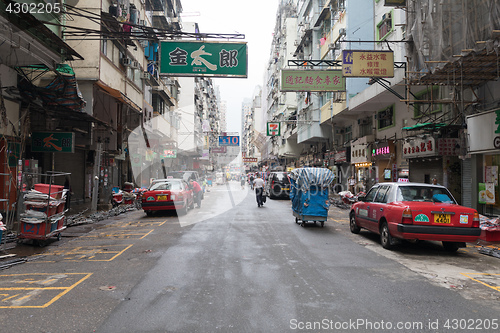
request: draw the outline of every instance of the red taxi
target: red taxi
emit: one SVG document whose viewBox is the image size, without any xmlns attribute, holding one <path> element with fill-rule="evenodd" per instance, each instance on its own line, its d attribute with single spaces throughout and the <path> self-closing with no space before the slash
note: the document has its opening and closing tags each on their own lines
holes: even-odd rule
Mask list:
<svg viewBox="0 0 500 333">
<path fill-rule="evenodd" d="M 160 180 L 156 180 L 142 196 L 142 207 L 148 216 L 151 216 L 154 211 L 175 210 L 181 214 L 186 214 L 189 208 L 194 208 L 193 192 L 189 187 L 186 181 L 179 179 L 164 179 Z"/>
<path fill-rule="evenodd" d="M 388 250 L 400 240 L 422 240 L 441 241 L 445 250 L 452 252 L 466 246 L 466 242 L 475 242 L 481 234 L 479 216 L 475 209 L 458 205 L 449 191 L 444 186 L 416 183 L 381 183 L 372 187 L 368 193 L 352 206 L 350 213 L 350 232 L 357 234 L 363 228 L 380 235 L 381 245 Z"/>
</svg>

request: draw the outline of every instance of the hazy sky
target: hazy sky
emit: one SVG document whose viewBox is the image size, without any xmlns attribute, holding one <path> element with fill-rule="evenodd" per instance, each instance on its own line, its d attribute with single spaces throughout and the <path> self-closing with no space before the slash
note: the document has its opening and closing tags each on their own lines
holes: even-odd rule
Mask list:
<svg viewBox="0 0 500 333">
<path fill-rule="evenodd" d="M 228 131 L 235 132 L 240 132 L 241 106 L 244 99 L 252 97 L 256 85 L 264 85 L 263 76 L 270 53 L 271 43 L 276 20 L 276 12 L 279 0 L 255 0 L 251 1 L 229 0 L 181 0 L 183 9 L 182 18 L 183 22 L 197 22 L 202 33 L 219 33 L 228 34 L 239 33 L 244 34 L 248 49 L 248 78 L 217 78 L 213 79 L 214 84 L 220 87 L 222 99 L 227 101 L 227 113 Z"/>
</svg>

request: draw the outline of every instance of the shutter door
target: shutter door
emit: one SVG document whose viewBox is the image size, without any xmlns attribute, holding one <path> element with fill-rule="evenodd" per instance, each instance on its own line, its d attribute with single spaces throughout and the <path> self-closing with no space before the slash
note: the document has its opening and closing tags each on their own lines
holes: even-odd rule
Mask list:
<svg viewBox="0 0 500 333">
<path fill-rule="evenodd" d="M 462 205 L 468 207 L 472 207 L 472 159 L 468 158 L 468 159 L 463 160 L 462 167 Z"/>
</svg>

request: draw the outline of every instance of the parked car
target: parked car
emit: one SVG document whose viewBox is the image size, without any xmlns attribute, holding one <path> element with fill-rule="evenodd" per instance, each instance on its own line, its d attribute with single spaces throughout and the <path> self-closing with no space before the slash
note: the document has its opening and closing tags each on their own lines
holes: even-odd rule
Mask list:
<svg viewBox="0 0 500 333">
<path fill-rule="evenodd" d="M 170 178 L 178 179 L 182 179 L 186 181 L 188 184 L 191 179 L 192 179 L 197 182 L 202 186 L 202 180 L 199 175 L 197 171 L 175 171 L 167 173 L 167 179 L 172 179 Z M 201 200 L 202 199 L 203 201 L 204 197 L 204 193 L 202 192 Z"/>
<path fill-rule="evenodd" d="M 197 171 L 174 171 L 167 173 L 166 178 L 168 179 L 172 178 L 185 180 L 187 183 L 191 179 L 199 183 L 200 179 L 199 175 Z"/>
<path fill-rule="evenodd" d="M 152 215 L 154 211 L 176 210 L 180 214 L 186 214 L 188 210 L 194 208 L 193 192 L 189 187 L 186 181 L 179 179 L 164 179 L 162 180 L 158 180 L 153 183 L 148 190 L 143 193 L 142 198 L 142 208 L 148 216 Z"/>
<path fill-rule="evenodd" d="M 360 197 L 358 202 L 354 203 L 350 212 L 350 229 L 352 233 L 359 234 L 361 227 L 380 235 L 381 245 L 388 250 L 400 240 L 424 240 L 441 241 L 445 249 L 452 252 L 457 251 L 459 247 L 466 247 L 465 242 L 473 242 L 477 240 L 481 232 L 478 212 L 474 209 L 458 205 L 450 192 L 444 186 L 416 183 L 380 183 L 372 187 L 364 197 Z"/>
<path fill-rule="evenodd" d="M 265 192 L 271 199 L 279 197 L 284 198 L 289 198 L 290 190 L 290 181 L 286 172 L 270 172 L 265 185 Z"/>
</svg>

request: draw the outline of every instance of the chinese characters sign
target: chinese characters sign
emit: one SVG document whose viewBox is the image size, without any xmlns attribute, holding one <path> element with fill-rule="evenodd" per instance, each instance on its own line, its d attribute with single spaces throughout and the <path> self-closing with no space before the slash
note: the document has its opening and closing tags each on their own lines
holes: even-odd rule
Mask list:
<svg viewBox="0 0 500 333">
<path fill-rule="evenodd" d="M 267 136 L 280 136 L 281 134 L 281 123 L 279 122 L 268 122 L 267 125 Z"/>
<path fill-rule="evenodd" d="M 340 70 L 281 70 L 281 91 L 288 91 L 292 92 L 297 91 L 345 91 L 345 81 Z"/>
<path fill-rule="evenodd" d="M 75 141 L 73 132 L 32 132 L 32 152 L 57 152 L 74 153 L 74 145 Z"/>
<path fill-rule="evenodd" d="M 223 77 L 247 77 L 247 47 L 246 43 L 224 43 L 214 42 L 184 41 L 162 41 L 160 44 L 160 74 L 176 76 L 200 76 Z"/>
<path fill-rule="evenodd" d="M 343 77 L 394 77 L 394 56 L 392 51 L 378 51 L 344 50 L 342 56 L 343 59 L 342 72 Z"/>
<path fill-rule="evenodd" d="M 438 154 L 436 149 L 434 137 L 430 137 L 426 139 L 420 139 L 420 138 L 407 142 L 403 142 L 403 158 L 415 158 L 427 156 L 434 156 Z"/>
</svg>

